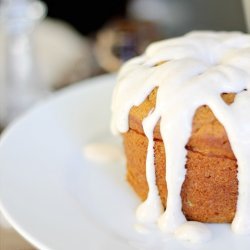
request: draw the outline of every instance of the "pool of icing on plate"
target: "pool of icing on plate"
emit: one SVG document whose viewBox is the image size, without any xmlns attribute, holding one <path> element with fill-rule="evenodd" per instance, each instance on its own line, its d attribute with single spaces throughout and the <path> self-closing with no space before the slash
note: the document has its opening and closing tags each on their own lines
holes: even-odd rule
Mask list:
<svg viewBox="0 0 250 250">
<path fill-rule="evenodd" d="M 185 147 L 191 134 L 193 117 L 197 108 L 203 105 L 208 105 L 225 128 L 232 148 L 238 162 L 238 198 L 236 214 L 232 224 L 232 229 L 235 233 L 244 234 L 250 233 L 250 214 L 248 209 L 250 205 L 250 90 L 250 35 L 237 32 L 192 32 L 184 36 L 154 43 L 150 46 L 143 55 L 127 62 L 122 68 L 118 76 L 118 82 L 114 90 L 112 104 L 112 129 L 114 133 L 126 133 L 129 128 L 129 112 L 132 107 L 140 105 L 152 91 L 154 88 L 158 87 L 156 106 L 143 121 L 144 132 L 148 139 L 148 146 L 146 162 L 146 175 L 149 188 L 148 198 L 137 209 L 137 218 L 140 223 L 149 224 L 157 224 L 163 232 L 175 234 L 177 238 L 193 241 L 208 240 L 210 234 L 203 223 L 188 223 L 182 211 L 182 203 L 180 195 L 181 189 L 186 173 L 185 167 L 187 151 Z M 164 212 L 160 199 L 155 181 L 154 148 L 153 131 L 159 119 L 161 135 L 165 146 L 166 162 L 166 180 L 168 191 L 167 208 Z M 221 99 L 221 93 L 232 93 L 237 93 L 233 104 L 228 105 Z"/>
<path fill-rule="evenodd" d="M 115 144 L 109 143 L 100 142 L 96 142 L 94 143 L 90 143 L 85 145 L 83 149 L 83 154 L 85 158 L 93 162 L 101 164 L 111 164 L 124 162 L 124 155 L 123 151 L 120 147 Z"/>
</svg>

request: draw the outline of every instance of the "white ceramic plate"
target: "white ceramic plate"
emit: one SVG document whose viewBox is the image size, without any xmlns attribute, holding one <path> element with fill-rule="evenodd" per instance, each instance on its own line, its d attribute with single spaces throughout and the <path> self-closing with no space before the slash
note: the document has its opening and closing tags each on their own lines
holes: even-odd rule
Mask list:
<svg viewBox="0 0 250 250">
<path fill-rule="evenodd" d="M 108 75 L 88 80 L 58 93 L 49 100 L 33 109 L 11 126 L 2 137 L 0 145 L 0 209 L 12 225 L 28 240 L 39 249 L 45 250 L 121 250 L 144 249 L 184 249 L 188 248 L 203 249 L 250 249 L 250 236 L 237 236 L 230 232 L 230 225 L 209 225 L 213 234 L 213 239 L 208 243 L 201 245 L 187 244 L 170 238 L 162 241 L 163 235 L 156 233 L 152 234 L 138 234 L 134 228 L 135 222 L 134 212 L 139 201 L 125 180 L 125 167 L 116 165 L 104 166 L 91 163 L 82 156 L 82 148 L 86 143 L 106 140 L 111 137 L 109 130 L 111 92 L 116 78 Z"/>
</svg>

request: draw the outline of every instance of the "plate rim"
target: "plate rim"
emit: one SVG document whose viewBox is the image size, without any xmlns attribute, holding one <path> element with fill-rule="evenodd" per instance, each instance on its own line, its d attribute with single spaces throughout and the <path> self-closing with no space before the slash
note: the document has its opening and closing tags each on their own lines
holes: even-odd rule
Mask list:
<svg viewBox="0 0 250 250">
<path fill-rule="evenodd" d="M 94 85 L 98 85 L 102 83 L 99 82 L 105 80 L 110 81 L 115 80 L 116 73 L 107 73 L 82 80 L 72 84 L 72 85 L 66 87 L 53 93 L 46 98 L 38 102 L 11 122 L 2 132 L 0 136 L 0 151 L 4 147 L 5 143 L 15 130 L 18 127 L 35 112 L 40 109 L 41 109 L 47 105 L 52 105 L 50 104 L 57 101 L 58 99 L 77 91 L 77 89 L 90 88 Z M 0 195 L 0 212 L 13 229 L 17 231 L 21 236 L 33 246 L 39 249 L 44 250 L 54 250 L 37 239 L 31 234 L 22 228 L 22 226 L 17 223 L 3 203 Z M 0 177 L 1 180 L 1 174 Z"/>
<path fill-rule="evenodd" d="M 56 102 L 59 98 L 71 95 L 77 91 L 77 89 L 84 89 L 94 85 L 101 85 L 103 80 L 108 79 L 105 81 L 115 81 L 116 74 L 107 74 L 91 78 L 78 82 L 71 86 L 65 88 L 56 92 L 46 99 L 37 104 L 19 117 L 13 122 L 5 129 L 0 137 L 0 152 L 8 139 L 16 129 L 18 127 L 30 116 L 39 109 L 41 109 L 47 105 L 51 105 L 51 104 Z M 0 198 L 0 211 L 7 220 L 17 232 L 35 247 L 42 250 L 56 250 L 42 242 L 39 238 L 33 236 L 33 234 L 26 230 L 22 228 L 22 225 L 15 220 L 5 207 L 5 206 L 2 202 L 1 195 Z M 216 248 L 217 250 L 216 246 L 212 246 Z M 0 178 L 1 180 L 1 173 Z M 0 168 L 1 171 L 1 165 Z M 242 247 L 242 245 L 239 246 Z"/>
</svg>

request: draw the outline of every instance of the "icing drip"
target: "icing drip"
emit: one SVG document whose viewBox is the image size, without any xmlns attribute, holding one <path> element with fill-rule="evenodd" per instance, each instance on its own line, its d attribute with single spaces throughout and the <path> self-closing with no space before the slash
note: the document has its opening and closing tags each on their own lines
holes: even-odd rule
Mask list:
<svg viewBox="0 0 250 250">
<path fill-rule="evenodd" d="M 250 35 L 234 32 L 193 32 L 184 36 L 155 43 L 148 47 L 144 55 L 131 60 L 123 66 L 118 76 L 118 83 L 115 88 L 113 95 L 112 110 L 113 114 L 112 123 L 112 129 L 114 133 L 123 133 L 129 130 L 128 118 L 130 109 L 134 106 L 138 106 L 144 101 L 154 88 L 158 87 L 155 109 L 151 111 L 143 122 L 143 128 L 148 140 L 148 150 L 146 164 L 146 174 L 149 187 L 148 199 L 137 209 L 137 215 L 140 221 L 149 222 L 154 222 L 159 218 L 158 223 L 160 228 L 167 232 L 175 232 L 187 222 L 182 212 L 182 203 L 180 195 L 182 184 L 185 178 L 186 151 L 185 147 L 191 134 L 193 117 L 197 108 L 203 105 L 208 105 L 216 117 L 225 127 L 232 148 L 237 159 L 238 167 L 238 181 L 239 179 L 237 210 L 232 225 L 233 231 L 237 233 L 250 233 L 250 214 L 248 210 L 250 204 L 250 91 Z M 161 135 L 165 146 L 166 160 L 166 179 L 168 191 L 167 208 L 162 215 L 162 208 L 155 181 L 154 152 L 153 130 L 159 119 Z M 232 92 L 238 93 L 233 104 L 228 105 L 221 99 L 221 93 L 229 93 Z M 199 224 L 192 224 L 193 228 Z"/>
<path fill-rule="evenodd" d="M 146 201 L 141 204 L 138 208 L 136 214 L 139 221 L 145 223 L 153 223 L 157 222 L 158 218 L 162 214 L 163 210 L 163 206 L 162 205 L 161 200 L 158 194 L 158 190 L 156 184 L 155 172 L 154 159 L 154 146 L 153 133 L 154 127 L 158 119 L 152 113 L 152 116 L 147 117 L 149 118 L 144 119 L 143 123 L 143 127 L 146 135 L 148 139 L 148 150 L 146 162 L 146 177 L 148 182 L 149 190 L 148 195 Z M 152 117 L 156 120 L 152 123 L 151 121 Z"/>
<path fill-rule="evenodd" d="M 208 241 L 211 237 L 211 233 L 203 223 L 193 221 L 189 221 L 180 226 L 175 232 L 175 235 L 177 239 L 179 239 L 189 241 L 193 243 L 199 243 Z"/>
</svg>

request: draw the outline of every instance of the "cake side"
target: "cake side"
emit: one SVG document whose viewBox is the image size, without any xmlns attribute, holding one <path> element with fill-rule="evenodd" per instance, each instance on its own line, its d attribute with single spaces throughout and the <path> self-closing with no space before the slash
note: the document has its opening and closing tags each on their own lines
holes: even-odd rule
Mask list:
<svg viewBox="0 0 250 250">
<path fill-rule="evenodd" d="M 204 105 L 198 108 L 194 116 L 192 126 L 192 133 L 190 138 L 186 146 L 190 150 L 201 153 L 207 155 L 222 157 L 226 157 L 232 159 L 236 159 L 234 154 L 232 150 L 228 139 L 227 134 L 223 126 L 217 119 L 209 107 Z M 144 102 L 138 106 L 132 107 L 129 114 L 129 128 L 141 134 L 145 134 L 142 127 L 142 121 L 155 106 L 156 99 L 157 93 L 157 89 L 154 89 Z M 229 106 L 232 103 L 235 97 L 235 94 L 228 94 L 224 93 L 221 97 Z M 159 121 L 154 130 L 154 139 L 158 140 L 162 140 L 160 130 L 160 126 Z"/>
<path fill-rule="evenodd" d="M 188 149 L 186 167 L 187 171 L 185 180 L 183 184 L 181 193 L 182 201 L 182 209 L 187 219 L 203 222 L 219 223 L 222 222 L 231 222 L 234 218 L 236 207 L 238 187 L 237 172 L 237 165 L 235 160 L 224 157 L 208 156 Z M 128 132 L 123 134 L 125 152 L 127 161 L 127 179 L 141 199 L 144 200 L 147 198 L 148 188 L 146 177 L 146 158 L 148 142 L 145 136 L 133 130 L 129 130 Z M 154 149 L 155 153 L 156 181 L 160 196 L 163 204 L 166 205 L 167 191 L 165 177 L 165 156 L 164 145 L 161 140 L 155 140 L 155 145 Z"/>
<path fill-rule="evenodd" d="M 232 150 L 225 130 L 223 126 L 216 118 L 211 110 L 208 106 L 203 106 L 198 108 L 193 118 L 192 133 L 190 138 L 186 146 L 187 150 L 187 158 L 186 167 L 187 171 L 181 194 L 182 200 L 182 209 L 187 219 L 203 222 L 219 223 L 222 222 L 232 222 L 235 214 L 236 208 L 238 190 L 237 169 L 237 162 Z M 156 101 L 157 89 L 154 89 L 145 101 L 140 105 L 131 109 L 129 117 L 129 122 L 130 130 L 123 134 L 125 152 L 127 161 L 127 179 L 142 200 L 147 199 L 148 187 L 146 176 L 146 160 L 148 141 L 143 131 L 142 124 L 143 120 L 154 107 Z M 159 121 L 154 131 L 154 139 L 155 143 L 154 150 L 155 154 L 156 182 L 163 205 L 165 206 L 167 197 L 167 192 L 165 176 L 165 153 L 164 144 L 160 132 L 160 123 Z M 235 94 L 223 94 L 221 98 L 229 105 L 234 101 Z"/>
</svg>

